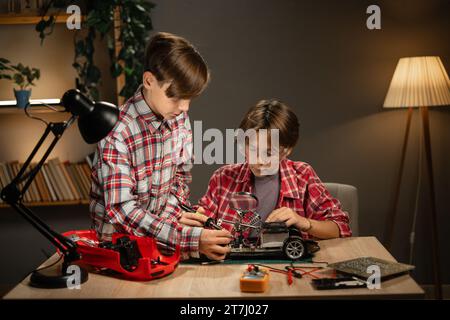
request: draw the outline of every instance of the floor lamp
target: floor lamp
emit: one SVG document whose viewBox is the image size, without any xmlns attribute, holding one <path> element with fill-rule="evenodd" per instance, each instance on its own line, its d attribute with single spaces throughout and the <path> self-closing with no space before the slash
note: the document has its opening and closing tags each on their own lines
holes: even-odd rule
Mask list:
<svg viewBox="0 0 450 320">
<path fill-rule="evenodd" d="M 391 249 L 393 239 L 396 215 L 398 207 L 399 195 L 407 145 L 413 108 L 417 107 L 420 108 L 423 127 L 423 134 L 429 183 L 429 188 L 431 204 L 430 218 L 431 222 L 431 235 L 433 272 L 435 288 L 435 297 L 442 300 L 442 287 L 440 269 L 436 204 L 432 163 L 432 159 L 428 107 L 446 106 L 450 106 L 450 81 L 440 58 L 436 56 L 424 56 L 422 57 L 413 57 L 401 58 L 398 63 L 392 79 L 390 85 L 383 107 L 386 108 L 408 108 L 407 115 L 406 129 L 404 139 L 401 156 L 400 166 L 395 187 L 394 200 L 392 210 L 388 216 L 386 245 L 388 249 Z"/>
</svg>

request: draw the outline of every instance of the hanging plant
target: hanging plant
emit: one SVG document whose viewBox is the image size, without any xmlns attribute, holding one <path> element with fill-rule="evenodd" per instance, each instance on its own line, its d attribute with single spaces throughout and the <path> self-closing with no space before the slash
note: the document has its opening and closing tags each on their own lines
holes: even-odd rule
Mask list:
<svg viewBox="0 0 450 320">
<path fill-rule="evenodd" d="M 150 14 L 155 5 L 145 0 L 105 0 L 65 1 L 63 6 L 60 0 L 59 7 L 66 7 L 72 4 L 79 4 L 88 14 L 82 22 L 81 30 L 76 31 L 74 37 L 74 46 L 75 52 L 73 66 L 77 71 L 76 87 L 82 92 L 88 95 L 95 100 L 100 98 L 98 88 L 101 81 L 101 72 L 94 62 L 94 42 L 98 34 L 102 39 L 106 37 L 111 64 L 110 69 L 111 75 L 116 78 L 124 74 L 125 82 L 119 93 L 121 97 L 128 98 L 133 94 L 142 81 L 144 52 L 150 31 L 153 29 Z M 44 19 L 51 7 L 53 0 L 49 4 L 41 14 L 42 19 L 36 26 L 42 41 L 51 34 L 56 18 L 50 14 L 48 19 Z M 114 25 L 115 13 L 119 12 L 120 31 L 117 40 L 120 44 L 120 50 L 116 55 L 116 50 L 114 38 Z"/>
</svg>

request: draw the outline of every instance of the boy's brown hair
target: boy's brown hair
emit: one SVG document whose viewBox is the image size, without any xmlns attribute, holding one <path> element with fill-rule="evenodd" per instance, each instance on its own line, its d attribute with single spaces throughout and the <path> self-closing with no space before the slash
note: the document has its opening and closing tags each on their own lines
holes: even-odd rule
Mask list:
<svg viewBox="0 0 450 320">
<path fill-rule="evenodd" d="M 276 100 L 262 100 L 260 101 L 248 111 L 244 118 L 241 122 L 239 128 L 245 131 L 249 129 L 259 130 L 260 129 L 279 129 L 279 145 L 286 148 L 293 148 L 297 143 L 299 136 L 299 122 L 297 117 L 290 107 Z"/>
<path fill-rule="evenodd" d="M 151 71 L 158 81 L 164 83 L 171 80 L 171 84 L 166 91 L 167 96 L 182 99 L 190 99 L 198 96 L 206 86 L 209 80 L 209 72 L 206 64 L 199 52 L 195 49 L 193 45 L 183 38 L 169 33 L 160 32 L 153 36 L 148 43 L 145 54 L 145 71 Z"/>
</svg>

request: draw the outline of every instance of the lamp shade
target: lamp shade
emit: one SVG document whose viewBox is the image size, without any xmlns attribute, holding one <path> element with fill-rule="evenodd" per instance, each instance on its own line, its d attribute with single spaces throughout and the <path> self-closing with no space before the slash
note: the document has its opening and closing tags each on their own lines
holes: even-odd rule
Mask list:
<svg viewBox="0 0 450 320">
<path fill-rule="evenodd" d="M 434 106 L 446 106 L 450 105 L 450 81 L 445 69 L 440 58 L 436 56 L 424 56 L 422 57 L 411 57 L 401 58 L 398 63 L 389 87 L 383 106 L 385 108 L 429 107 Z"/>
<path fill-rule="evenodd" d="M 79 130 L 84 140 L 88 143 L 95 143 L 106 137 L 116 124 L 119 116 L 119 110 L 115 105 L 105 102 L 94 102 L 85 96 L 78 90 L 73 89 L 66 92 L 61 100 L 61 103 L 67 111 L 78 117 L 78 124 Z"/>
<path fill-rule="evenodd" d="M 114 105 L 106 102 L 95 102 L 93 111 L 87 115 L 79 116 L 78 120 L 78 124 L 79 130 L 84 140 L 89 144 L 98 142 L 108 135 L 108 134 L 113 128 L 118 120 L 119 112 L 118 108 Z"/>
</svg>

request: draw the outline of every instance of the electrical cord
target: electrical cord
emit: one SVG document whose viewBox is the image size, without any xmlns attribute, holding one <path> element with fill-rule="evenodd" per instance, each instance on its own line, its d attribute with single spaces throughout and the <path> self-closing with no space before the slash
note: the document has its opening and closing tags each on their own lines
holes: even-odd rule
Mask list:
<svg viewBox="0 0 450 320">
<path fill-rule="evenodd" d="M 48 125 L 48 122 L 41 118 L 34 116 L 28 112 L 30 111 L 28 110 L 31 105 L 29 102 L 28 102 L 24 109 L 25 115 L 31 119 L 39 120 L 47 125 Z M 56 112 L 66 112 L 63 110 L 59 110 L 56 108 L 41 101 L 37 101 L 43 106 Z"/>
<path fill-rule="evenodd" d="M 34 272 L 40 272 L 40 271 L 48 269 L 54 266 L 60 262 L 63 257 L 64 256 L 60 253 L 57 254 L 59 254 L 59 258 L 56 261 L 49 265 L 44 267 L 38 268 L 40 269 L 35 269 Z"/>
</svg>

